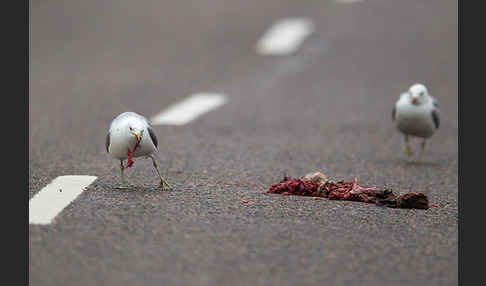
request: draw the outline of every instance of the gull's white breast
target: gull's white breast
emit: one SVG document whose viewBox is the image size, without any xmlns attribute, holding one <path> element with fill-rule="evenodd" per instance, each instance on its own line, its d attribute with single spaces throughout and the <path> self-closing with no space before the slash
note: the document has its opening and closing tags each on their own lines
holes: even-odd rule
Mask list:
<svg viewBox="0 0 486 286">
<path fill-rule="evenodd" d="M 417 106 L 412 104 L 402 97 L 395 105 L 396 109 L 395 120 L 397 129 L 402 132 L 409 135 L 425 138 L 431 137 L 435 131 L 434 123 L 432 117 L 433 106 L 431 102 L 421 105 Z"/>
<path fill-rule="evenodd" d="M 127 149 L 133 150 L 134 146 L 135 146 L 137 141 L 135 137 L 127 132 L 123 132 L 115 128 L 110 131 L 110 143 L 108 148 L 110 155 L 120 160 L 127 159 Z M 132 157 L 137 157 L 146 156 L 151 154 L 157 151 L 157 149 L 152 142 L 149 133 L 146 128 L 143 133 L 142 138 L 140 144 Z"/>
</svg>

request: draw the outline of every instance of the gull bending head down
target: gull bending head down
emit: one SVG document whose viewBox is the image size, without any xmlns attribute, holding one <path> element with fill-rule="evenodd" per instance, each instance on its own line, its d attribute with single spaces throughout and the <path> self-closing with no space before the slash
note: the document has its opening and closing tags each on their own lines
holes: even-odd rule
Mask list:
<svg viewBox="0 0 486 286">
<path fill-rule="evenodd" d="M 126 188 L 124 182 L 124 169 L 132 166 L 133 163 L 132 158 L 144 156 L 152 159 L 153 165 L 160 179 L 160 187 L 164 188 L 173 189 L 161 175 L 157 164 L 153 154 L 158 151 L 158 140 L 151 126 L 146 118 L 134 112 L 124 112 L 119 115 L 111 122 L 105 144 L 107 152 L 113 157 L 120 160 L 121 182 L 120 188 Z M 123 164 L 124 159 L 128 159 L 126 167 Z"/>
</svg>

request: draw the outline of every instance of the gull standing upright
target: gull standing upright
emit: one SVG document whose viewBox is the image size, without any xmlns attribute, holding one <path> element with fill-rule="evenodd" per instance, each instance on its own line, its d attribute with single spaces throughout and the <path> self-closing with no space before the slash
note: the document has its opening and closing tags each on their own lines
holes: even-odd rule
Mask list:
<svg viewBox="0 0 486 286">
<path fill-rule="evenodd" d="M 417 83 L 411 86 L 407 92 L 401 94 L 392 111 L 392 120 L 395 122 L 397 129 L 405 135 L 406 152 L 408 156 L 412 156 L 413 154 L 409 144 L 408 137 L 413 136 L 423 138 L 421 148 L 421 158 L 425 148 L 426 140 L 431 137 L 439 126 L 440 122 L 438 110 L 438 103 L 436 98 L 428 94 L 426 87 L 422 84 Z M 419 158 L 419 164 L 421 161 Z"/>
<path fill-rule="evenodd" d="M 105 144 L 107 152 L 113 157 L 120 160 L 121 182 L 120 188 L 126 188 L 124 182 L 124 169 L 129 167 L 133 164 L 132 157 L 138 157 L 145 156 L 152 159 L 153 165 L 160 179 L 160 187 L 164 188 L 173 189 L 161 175 L 154 157 L 154 153 L 158 151 L 158 140 L 147 119 L 139 114 L 132 112 L 124 112 L 119 115 L 111 122 Z M 123 160 L 128 159 L 126 166 L 123 165 Z"/>
</svg>

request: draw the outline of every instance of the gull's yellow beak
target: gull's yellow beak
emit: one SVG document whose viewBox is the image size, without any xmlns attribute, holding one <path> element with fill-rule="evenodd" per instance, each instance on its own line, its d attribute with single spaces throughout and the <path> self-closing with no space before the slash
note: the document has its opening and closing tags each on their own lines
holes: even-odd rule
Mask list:
<svg viewBox="0 0 486 286">
<path fill-rule="evenodd" d="M 412 103 L 415 104 L 417 103 L 417 98 L 416 97 L 412 97 Z"/>
<path fill-rule="evenodd" d="M 140 142 L 141 140 L 141 135 L 137 133 L 133 133 L 136 137 L 137 138 L 137 142 Z"/>
</svg>

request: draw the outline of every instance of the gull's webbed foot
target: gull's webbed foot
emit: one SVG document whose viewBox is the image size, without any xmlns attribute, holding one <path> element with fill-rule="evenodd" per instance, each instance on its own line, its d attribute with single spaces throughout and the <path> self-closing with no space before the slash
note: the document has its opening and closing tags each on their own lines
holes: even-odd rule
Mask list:
<svg viewBox="0 0 486 286">
<path fill-rule="evenodd" d="M 120 185 L 114 188 L 117 189 L 121 189 L 119 190 L 124 189 L 128 189 L 128 187 L 122 184 L 123 185 Z"/>
<path fill-rule="evenodd" d="M 159 186 L 161 188 L 163 189 L 161 190 L 173 190 L 173 189 L 165 180 L 161 180 Z"/>
</svg>

